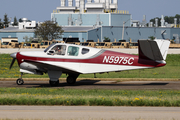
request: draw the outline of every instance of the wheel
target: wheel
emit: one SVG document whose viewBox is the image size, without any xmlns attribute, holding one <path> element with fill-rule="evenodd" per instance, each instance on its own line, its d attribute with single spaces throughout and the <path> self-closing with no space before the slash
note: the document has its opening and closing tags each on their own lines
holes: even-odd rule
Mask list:
<svg viewBox="0 0 180 120">
<path fill-rule="evenodd" d="M 59 80 L 55 81 L 53 81 L 49 80 L 49 84 L 52 86 L 58 86 L 59 84 Z"/>
<path fill-rule="evenodd" d="M 76 77 L 72 76 L 68 76 L 66 80 L 68 84 L 75 84 L 76 80 Z"/>
<path fill-rule="evenodd" d="M 23 79 L 19 78 L 19 80 L 18 78 L 16 82 L 17 84 L 18 85 L 23 85 L 24 83 Z"/>
</svg>

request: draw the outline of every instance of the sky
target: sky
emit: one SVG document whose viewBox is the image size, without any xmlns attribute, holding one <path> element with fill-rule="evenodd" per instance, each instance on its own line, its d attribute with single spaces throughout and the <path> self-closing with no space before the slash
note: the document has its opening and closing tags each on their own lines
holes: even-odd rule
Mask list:
<svg viewBox="0 0 180 120">
<path fill-rule="evenodd" d="M 43 22 L 51 19 L 51 14 L 56 8 L 60 6 L 60 0 L 0 0 L 0 17 L 2 22 L 6 13 L 9 18 L 12 18 L 11 22 L 12 20 L 13 22 L 15 15 L 17 19 L 24 18 L 28 18 L 29 20 L 33 20 Z M 142 21 L 143 19 L 143 15 L 146 15 L 146 19 L 148 23 L 150 19 L 157 17 L 161 17 L 161 15 L 168 16 L 175 16 L 176 14 L 180 14 L 180 0 L 118 0 L 118 9 L 121 10 L 127 10 L 132 15 L 132 19 L 134 20 L 138 20 Z"/>
</svg>

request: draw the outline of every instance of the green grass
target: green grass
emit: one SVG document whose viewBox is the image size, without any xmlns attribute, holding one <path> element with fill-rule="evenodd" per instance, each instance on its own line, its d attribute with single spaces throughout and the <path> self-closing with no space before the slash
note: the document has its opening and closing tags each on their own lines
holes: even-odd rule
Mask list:
<svg viewBox="0 0 180 120">
<path fill-rule="evenodd" d="M 180 54 L 169 54 L 168 53 L 166 63 L 167 61 L 167 65 L 163 67 L 152 69 L 133 70 L 127 71 L 117 72 L 113 72 L 101 74 L 96 74 L 97 78 L 180 78 L 180 61 L 179 63 L 180 58 Z M 12 59 L 9 54 L 0 54 L 0 78 L 16 78 L 20 77 L 19 66 L 18 68 L 17 60 L 14 64 L 11 70 L 9 70 L 9 67 L 11 63 Z M 48 76 L 47 74 L 43 75 L 37 75 L 27 74 L 22 78 L 48 78 Z M 93 78 L 94 76 L 94 74 L 83 74 L 85 75 L 80 75 L 79 78 Z M 64 73 L 61 77 L 61 78 L 65 78 L 67 77 Z"/>
<path fill-rule="evenodd" d="M 59 89 L 41 88 L 0 88 L 0 105 L 67 105 L 65 106 L 72 105 L 77 105 L 98 106 L 176 106 L 180 107 L 180 90 L 175 91 L 167 90 L 152 90 L 154 91 L 146 90 L 105 90 L 99 89 L 87 90 L 71 89 L 57 88 Z"/>
</svg>

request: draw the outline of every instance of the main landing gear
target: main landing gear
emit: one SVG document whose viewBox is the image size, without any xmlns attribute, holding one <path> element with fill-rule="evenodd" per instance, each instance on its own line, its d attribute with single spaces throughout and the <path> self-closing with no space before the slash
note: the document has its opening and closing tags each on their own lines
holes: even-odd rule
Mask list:
<svg viewBox="0 0 180 120">
<path fill-rule="evenodd" d="M 76 80 L 79 75 L 73 74 L 69 74 L 69 75 L 66 80 L 68 84 L 75 84 Z"/>
<path fill-rule="evenodd" d="M 22 78 L 23 73 L 21 73 L 21 77 L 16 80 L 17 85 L 23 85 L 24 84 L 24 80 Z"/>
<path fill-rule="evenodd" d="M 75 84 L 76 80 L 79 75 L 71 74 L 67 77 L 67 79 L 66 80 L 68 84 L 71 84 L 69 85 Z M 56 80 L 51 80 L 50 78 L 49 83 L 51 86 L 58 86 L 59 84 L 59 80 L 54 81 Z"/>
</svg>

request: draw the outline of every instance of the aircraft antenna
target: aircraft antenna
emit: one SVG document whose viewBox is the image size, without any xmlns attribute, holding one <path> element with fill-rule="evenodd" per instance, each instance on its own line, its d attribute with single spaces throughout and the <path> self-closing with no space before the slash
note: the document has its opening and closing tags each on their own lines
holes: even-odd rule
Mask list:
<svg viewBox="0 0 180 120">
<path fill-rule="evenodd" d="M 69 37 L 69 33 L 70 34 L 69 32 L 68 36 L 64 42 L 66 43 L 66 42 Z"/>
</svg>

